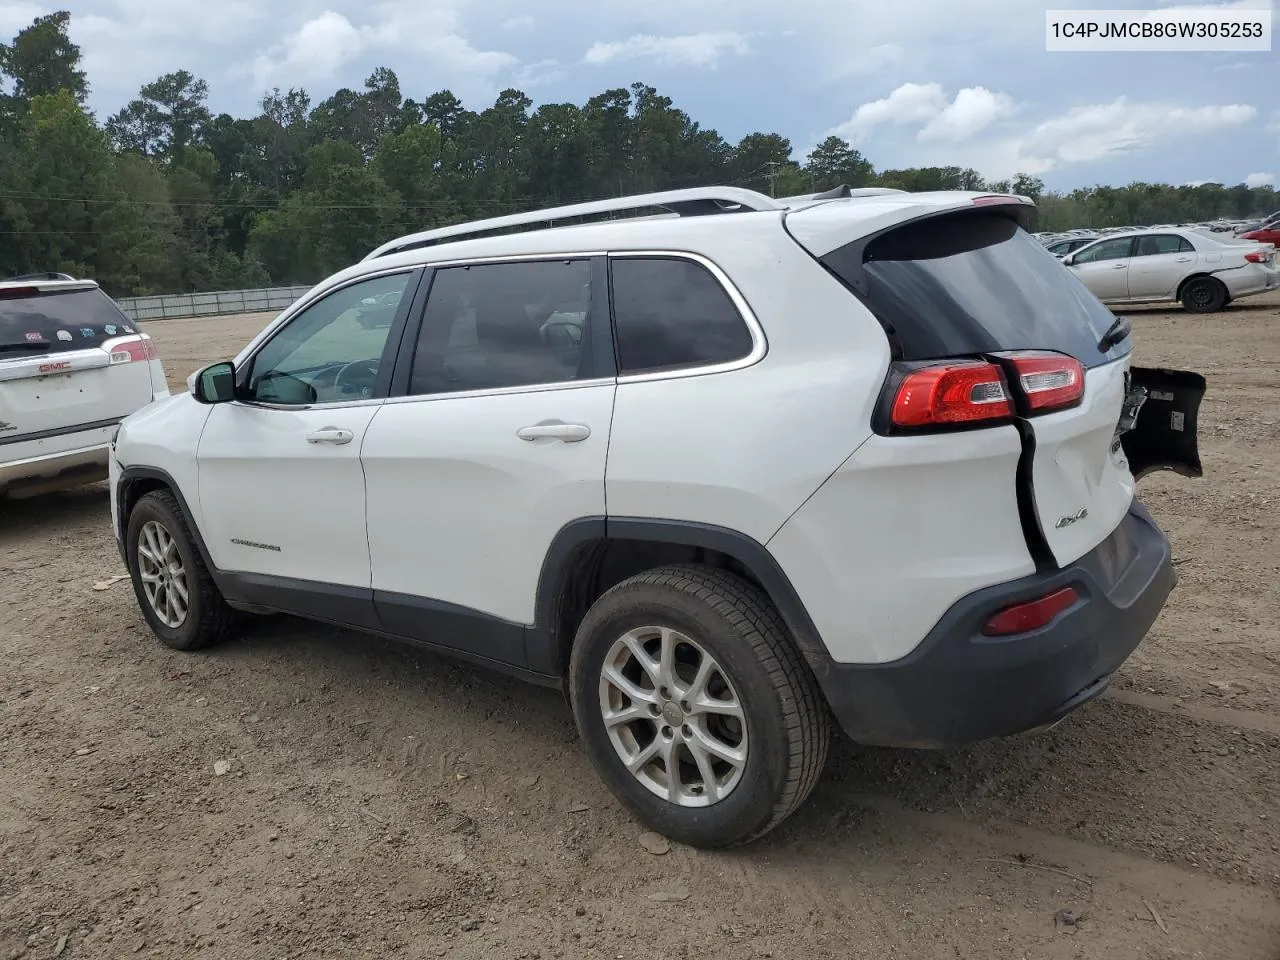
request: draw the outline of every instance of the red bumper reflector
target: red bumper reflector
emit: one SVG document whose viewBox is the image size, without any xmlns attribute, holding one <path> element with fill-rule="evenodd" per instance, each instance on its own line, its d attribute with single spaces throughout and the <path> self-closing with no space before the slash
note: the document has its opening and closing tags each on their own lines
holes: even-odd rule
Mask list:
<svg viewBox="0 0 1280 960">
<path fill-rule="evenodd" d="M 1065 587 L 1037 599 L 1005 608 L 991 617 L 983 628 L 983 634 L 987 636 L 1007 636 L 1030 632 L 1044 626 L 1079 600 L 1078 592 L 1072 587 Z"/>
</svg>

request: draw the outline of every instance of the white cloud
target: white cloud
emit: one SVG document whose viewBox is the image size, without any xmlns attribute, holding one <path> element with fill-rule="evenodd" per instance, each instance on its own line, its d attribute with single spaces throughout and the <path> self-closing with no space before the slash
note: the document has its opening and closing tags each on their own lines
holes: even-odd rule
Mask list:
<svg viewBox="0 0 1280 960">
<path fill-rule="evenodd" d="M 744 35 L 732 32 L 707 32 L 680 36 L 663 37 L 648 35 L 634 35 L 625 40 L 617 42 L 598 42 L 592 45 L 584 56 L 584 63 L 598 65 L 618 61 L 648 59 L 664 65 L 680 65 L 702 67 L 714 67 L 725 54 L 745 55 L 750 49 L 747 39 Z"/>
<path fill-rule="evenodd" d="M 46 13 L 44 8 L 36 4 L 19 0 L 19 2 L 6 2 L 0 3 L 0 43 L 6 43 L 21 30 L 29 26 L 35 18 Z"/>
<path fill-rule="evenodd" d="M 864 138 L 877 128 L 885 124 L 900 125 L 918 125 L 927 123 L 939 115 L 947 107 L 948 102 L 941 85 L 937 83 L 920 84 L 906 83 L 894 89 L 887 97 L 861 104 L 855 111 L 850 120 L 833 129 L 833 133 L 855 140 Z"/>
<path fill-rule="evenodd" d="M 1173 140 L 1184 140 L 1247 124 L 1257 116 L 1256 108 L 1241 103 L 1216 106 L 1186 107 L 1165 103 L 1133 103 L 1123 96 L 1110 103 L 1080 106 L 1038 125 L 1027 138 L 1025 146 L 1029 154 L 1054 160 L 1055 165 L 1094 161 Z"/>
<path fill-rule="evenodd" d="M 513 77 L 517 84 L 525 87 L 532 88 L 549 84 L 557 81 L 565 77 L 565 71 L 559 61 L 552 59 L 548 59 L 524 64 L 516 69 Z"/>
<path fill-rule="evenodd" d="M 534 24 L 534 19 L 530 14 L 506 19 L 501 25 L 504 30 L 523 30 L 531 28 Z"/>
<path fill-rule="evenodd" d="M 299 82 L 327 78 L 362 51 L 365 43 L 359 31 L 344 15 L 331 11 L 325 11 L 317 17 L 304 23 L 299 29 L 287 37 L 282 45 L 272 52 L 258 57 L 254 66 L 254 81 L 259 88 L 266 89 L 278 78 L 290 78 L 287 82 L 292 83 L 294 78 Z"/>
<path fill-rule="evenodd" d="M 280 44 L 255 58 L 252 71 L 255 84 L 260 90 L 278 83 L 285 85 L 328 79 L 348 64 L 369 53 L 415 55 L 429 58 L 433 65 L 452 73 L 485 80 L 519 65 L 518 59 L 506 52 L 477 50 L 461 33 L 459 15 L 450 7 L 415 3 L 411 0 L 386 0 L 371 7 L 369 22 L 356 25 L 345 15 L 330 9 L 303 23 Z"/>
<path fill-rule="evenodd" d="M 886 125 L 919 127 L 917 138 L 922 141 L 944 141 L 953 143 L 968 140 L 994 123 L 1012 116 L 1017 108 L 1013 98 L 1004 93 L 991 91 L 983 87 L 971 87 L 960 89 L 952 100 L 948 98 L 941 83 L 905 83 L 896 88 L 886 97 L 859 105 L 850 120 L 831 131 L 854 140 L 863 140 L 877 128 Z"/>
<path fill-rule="evenodd" d="M 968 139 L 994 123 L 1012 116 L 1017 108 L 1013 98 L 1003 93 L 990 91 L 982 87 L 972 87 L 959 90 L 954 99 L 921 130 L 918 136 L 919 140 L 942 140 L 956 142 Z"/>
<path fill-rule="evenodd" d="M 1275 172 L 1255 172 L 1247 175 L 1243 181 L 1246 186 L 1253 188 L 1269 186 L 1275 186 L 1279 177 Z"/>
<path fill-rule="evenodd" d="M 886 97 L 860 104 L 849 121 L 829 131 L 863 145 L 874 135 L 886 138 L 893 127 L 915 130 L 911 165 L 969 165 L 988 177 L 1002 179 L 1020 172 L 1039 175 L 1069 165 L 1086 163 L 1245 126 L 1255 120 L 1258 110 L 1249 104 L 1236 104 L 1190 107 L 1158 102 L 1132 102 L 1123 96 L 1109 103 L 1077 106 L 1023 130 L 1011 129 L 1010 121 L 1021 109 L 1009 95 L 982 87 L 965 87 L 949 99 L 941 83 L 904 83 Z"/>
</svg>

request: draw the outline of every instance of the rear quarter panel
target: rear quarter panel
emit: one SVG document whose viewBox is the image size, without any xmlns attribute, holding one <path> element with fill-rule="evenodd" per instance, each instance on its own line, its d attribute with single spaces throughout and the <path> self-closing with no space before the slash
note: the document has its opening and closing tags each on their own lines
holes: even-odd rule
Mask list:
<svg viewBox="0 0 1280 960">
<path fill-rule="evenodd" d="M 681 520 L 728 527 L 764 543 L 852 452 L 871 435 L 870 415 L 889 362 L 889 343 L 874 318 L 785 233 L 775 219 L 746 223 L 731 236 L 718 225 L 696 249 L 726 272 L 760 322 L 768 342 L 767 355 L 753 366 L 723 373 L 657 377 L 640 381 L 619 378 L 605 480 L 608 515 Z"/>
</svg>

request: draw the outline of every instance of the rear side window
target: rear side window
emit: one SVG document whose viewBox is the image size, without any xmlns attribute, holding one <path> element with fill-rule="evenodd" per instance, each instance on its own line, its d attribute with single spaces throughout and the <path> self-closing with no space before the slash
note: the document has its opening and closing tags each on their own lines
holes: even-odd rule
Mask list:
<svg viewBox="0 0 1280 960">
<path fill-rule="evenodd" d="M 591 267 L 589 259 L 487 264 L 437 269 L 430 290 L 413 361 L 409 394 L 430 394 L 560 383 L 585 377 L 590 365 L 587 318 L 591 301 Z"/>
<path fill-rule="evenodd" d="M 33 288 L 0 288 L 0 358 L 32 353 L 57 353 L 99 346 L 106 339 L 136 332 L 135 324 L 99 289 L 41 292 Z"/>
<path fill-rule="evenodd" d="M 680 258 L 614 258 L 611 265 L 614 320 L 620 373 L 627 374 L 722 364 L 748 356 L 754 343 L 745 321 L 721 283 L 701 264 Z"/>
<path fill-rule="evenodd" d="M 860 262 L 851 267 L 848 247 L 822 258 L 824 263 L 855 290 L 865 280 L 863 300 L 888 332 L 897 360 L 924 360 L 1010 350 L 1038 349 L 1063 351 L 1091 367 L 1124 355 L 1131 347 L 1128 338 L 1104 353 L 1096 347 L 1115 317 L 1066 267 L 1009 217 L 984 210 L 924 219 L 887 232 L 867 243 Z M 861 277 L 843 275 L 860 268 Z"/>
<path fill-rule="evenodd" d="M 1185 238 L 1175 235 L 1151 235 L 1138 238 L 1135 252 L 1135 256 L 1150 256 L 1183 252 L 1194 252 L 1194 247 Z"/>
</svg>

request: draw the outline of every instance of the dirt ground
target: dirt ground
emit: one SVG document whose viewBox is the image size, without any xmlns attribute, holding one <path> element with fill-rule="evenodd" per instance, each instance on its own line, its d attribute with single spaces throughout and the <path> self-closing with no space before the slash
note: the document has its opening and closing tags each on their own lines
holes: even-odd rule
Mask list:
<svg viewBox="0 0 1280 960">
<path fill-rule="evenodd" d="M 656 856 L 638 844 L 640 830 L 591 773 L 560 695 L 364 637 L 279 617 L 249 625 L 242 640 L 195 656 L 167 651 L 147 634 L 126 581 L 94 589 L 124 571 L 111 540 L 104 485 L 0 508 L 0 957 L 321 958 L 911 958 L 1280 958 L 1280 297 L 1270 296 L 1206 317 L 1152 310 L 1133 311 L 1139 362 L 1199 370 L 1210 380 L 1200 425 L 1204 480 L 1159 475 L 1143 481 L 1140 492 L 1171 537 L 1184 579 L 1158 623 L 1107 694 L 1047 733 L 938 754 L 839 746 L 811 802 L 771 837 L 749 848 L 715 855 L 678 847 Z M 196 365 L 232 356 L 266 316 L 149 323 L 177 390 Z"/>
</svg>

